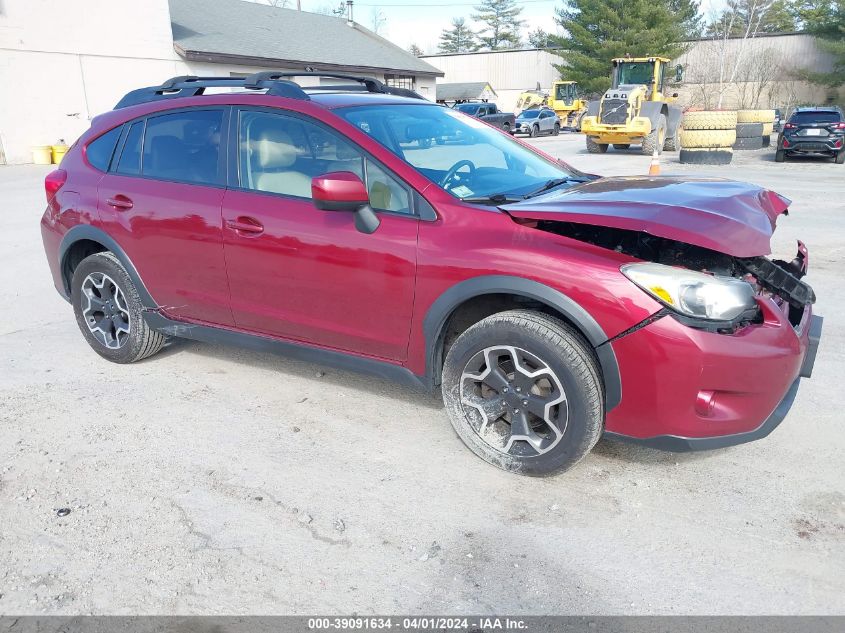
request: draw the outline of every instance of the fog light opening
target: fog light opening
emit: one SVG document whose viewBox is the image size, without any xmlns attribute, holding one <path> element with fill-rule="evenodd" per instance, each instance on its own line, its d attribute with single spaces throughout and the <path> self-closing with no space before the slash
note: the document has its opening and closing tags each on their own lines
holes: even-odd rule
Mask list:
<svg viewBox="0 0 845 633">
<path fill-rule="evenodd" d="M 695 409 L 696 413 L 702 416 L 709 416 L 715 408 L 716 402 L 715 392 L 708 390 L 700 390 L 696 398 Z"/>
</svg>

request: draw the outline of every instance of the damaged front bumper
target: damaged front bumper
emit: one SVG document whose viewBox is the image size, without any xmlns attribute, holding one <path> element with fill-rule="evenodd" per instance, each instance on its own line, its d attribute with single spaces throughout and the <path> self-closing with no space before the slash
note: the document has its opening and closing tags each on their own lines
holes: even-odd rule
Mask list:
<svg viewBox="0 0 845 633">
<path fill-rule="evenodd" d="M 822 317 L 813 315 L 811 306 L 806 306 L 799 324 L 793 327 L 784 311 L 771 299 L 759 299 L 764 322 L 746 327 L 733 334 L 724 334 L 687 327 L 668 315 L 611 343 L 620 367 L 623 397 L 620 405 L 608 413 L 605 435 L 664 450 L 675 451 L 709 450 L 748 442 L 767 436 L 780 424 L 792 406 L 801 378 L 811 377 L 822 328 Z M 645 363 L 652 371 L 644 371 Z"/>
</svg>

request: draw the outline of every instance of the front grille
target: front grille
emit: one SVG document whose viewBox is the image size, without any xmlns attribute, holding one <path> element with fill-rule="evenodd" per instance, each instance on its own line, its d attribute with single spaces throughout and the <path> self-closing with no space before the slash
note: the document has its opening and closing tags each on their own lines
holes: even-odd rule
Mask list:
<svg viewBox="0 0 845 633">
<path fill-rule="evenodd" d="M 601 123 L 611 125 L 617 125 L 626 123 L 628 112 L 628 104 L 627 100 L 619 99 L 606 99 L 602 101 L 600 117 Z"/>
</svg>

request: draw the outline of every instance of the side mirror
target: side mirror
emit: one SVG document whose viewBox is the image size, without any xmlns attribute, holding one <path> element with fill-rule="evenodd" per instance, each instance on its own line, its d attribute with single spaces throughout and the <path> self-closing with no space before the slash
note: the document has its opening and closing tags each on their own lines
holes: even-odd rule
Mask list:
<svg viewBox="0 0 845 633">
<path fill-rule="evenodd" d="M 684 66 L 678 63 L 675 68 L 675 83 L 682 83 L 684 75 Z"/>
<path fill-rule="evenodd" d="M 313 203 L 319 209 L 329 211 L 346 211 L 355 213 L 355 228 L 363 233 L 372 234 L 378 227 L 381 221 L 370 206 L 369 196 L 365 184 L 358 176 L 351 172 L 331 172 L 321 176 L 313 177 L 311 186 Z"/>
</svg>

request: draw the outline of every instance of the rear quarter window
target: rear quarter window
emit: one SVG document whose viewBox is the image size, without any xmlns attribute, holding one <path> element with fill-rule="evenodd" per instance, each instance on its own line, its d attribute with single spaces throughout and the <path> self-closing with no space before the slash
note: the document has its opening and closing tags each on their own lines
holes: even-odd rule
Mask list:
<svg viewBox="0 0 845 633">
<path fill-rule="evenodd" d="M 118 126 L 90 142 L 87 146 L 85 152 L 87 160 L 92 166 L 101 171 L 107 171 L 113 155 L 115 147 L 120 135 L 122 127 Z"/>
</svg>

